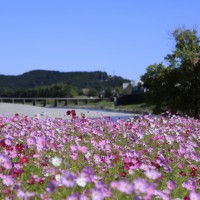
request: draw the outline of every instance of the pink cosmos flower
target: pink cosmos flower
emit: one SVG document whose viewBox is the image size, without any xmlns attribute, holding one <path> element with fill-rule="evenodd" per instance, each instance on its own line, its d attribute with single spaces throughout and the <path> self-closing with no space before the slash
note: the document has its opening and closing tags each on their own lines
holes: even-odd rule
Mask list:
<svg viewBox="0 0 200 200">
<path fill-rule="evenodd" d="M 119 181 L 112 181 L 110 185 L 112 187 L 110 188 L 117 189 L 119 186 Z"/>
<path fill-rule="evenodd" d="M 131 184 L 127 181 L 126 180 L 124 181 L 119 181 L 119 183 L 118 190 L 125 193 L 129 195 L 132 193 L 134 188 L 133 189 L 133 184 Z"/>
<path fill-rule="evenodd" d="M 191 191 L 190 194 L 190 199 L 193 200 L 199 200 L 200 198 L 200 194 L 195 192 L 196 191 Z"/>
<path fill-rule="evenodd" d="M 87 153 L 88 149 L 86 146 L 78 146 L 78 150 L 82 153 L 84 154 Z"/>
<path fill-rule="evenodd" d="M 111 164 L 111 160 L 110 156 L 105 156 L 104 158 L 104 162 L 107 164 Z"/>
<path fill-rule="evenodd" d="M 10 138 L 6 138 L 4 142 L 5 142 L 6 145 L 11 146 L 13 143 L 11 139 Z"/>
<path fill-rule="evenodd" d="M 12 167 L 12 162 L 8 161 L 9 162 L 5 162 L 2 164 L 2 168 L 3 167 L 8 170 L 10 170 Z"/>
<path fill-rule="evenodd" d="M 136 178 L 133 182 L 134 190 L 135 190 L 137 194 L 144 193 L 146 193 L 148 185 L 147 181 L 143 179 L 139 178 L 137 180 Z"/>
<path fill-rule="evenodd" d="M 6 162 L 10 162 L 9 158 L 5 155 L 4 154 L 0 154 L 0 165 Z"/>
<path fill-rule="evenodd" d="M 182 185 L 183 187 L 191 191 L 194 191 L 196 187 L 195 180 L 193 178 L 189 178 L 187 182 L 183 182 Z"/>
<path fill-rule="evenodd" d="M 100 156 L 97 154 L 95 154 L 93 158 L 94 158 L 94 162 L 97 164 L 100 164 L 102 162 Z"/>
<path fill-rule="evenodd" d="M 155 183 L 149 183 L 146 189 L 146 196 L 149 197 L 149 199 L 152 199 L 150 197 L 153 196 L 155 194 L 155 190 L 156 190 L 156 184 Z M 148 199 L 148 198 L 147 198 Z"/>
<path fill-rule="evenodd" d="M 177 163 L 179 164 L 177 165 L 179 169 L 183 169 L 184 167 L 185 166 L 181 163 Z"/>
<path fill-rule="evenodd" d="M 5 200 L 14 200 L 15 199 L 14 195 L 10 194 L 6 196 Z"/>
<path fill-rule="evenodd" d="M 46 137 L 44 136 L 40 136 L 42 137 L 38 137 L 37 140 L 37 146 L 39 149 L 40 150 L 45 147 L 48 143 L 48 141 Z"/>
<path fill-rule="evenodd" d="M 164 192 L 157 190 L 155 190 L 155 195 L 158 196 L 163 200 L 171 200 L 171 199 L 168 194 L 165 194 Z"/>
<path fill-rule="evenodd" d="M 89 199 L 86 195 L 77 193 L 75 193 L 73 194 L 66 199 L 68 200 L 89 200 Z"/>
<path fill-rule="evenodd" d="M 153 180 L 159 179 L 162 175 L 161 173 L 155 170 L 151 169 L 152 170 L 147 170 L 145 173 L 145 175 L 149 178 Z"/>
<path fill-rule="evenodd" d="M 20 199 L 30 199 L 30 198 L 35 196 L 35 193 L 33 192 L 23 191 L 19 189 L 17 192 L 17 197 Z"/>
<path fill-rule="evenodd" d="M 96 189 L 92 189 L 91 192 L 91 194 L 92 200 L 103 200 L 104 198 L 104 197 L 101 190 Z"/>
<path fill-rule="evenodd" d="M 37 144 L 36 143 L 36 139 L 34 137 L 31 137 L 27 138 L 27 145 L 29 146 Z"/>
<path fill-rule="evenodd" d="M 62 184 L 68 188 L 73 188 L 75 185 L 77 177 L 77 175 L 69 171 L 65 171 L 63 175 L 62 175 L 60 180 L 61 184 Z"/>
<path fill-rule="evenodd" d="M 171 180 L 170 179 L 167 183 L 168 188 L 171 190 L 175 189 L 177 186 L 175 182 Z"/>
<path fill-rule="evenodd" d="M 108 186 L 102 181 L 97 181 L 99 182 L 95 182 L 95 186 L 97 190 L 98 189 L 102 191 L 104 198 L 111 197 L 112 197 L 112 192 L 110 188 L 108 188 Z"/>
<path fill-rule="evenodd" d="M 10 152 L 10 158 L 17 158 L 18 156 L 18 154 L 16 150 L 14 148 L 13 151 Z"/>
<path fill-rule="evenodd" d="M 5 175 L 3 178 L 3 184 L 7 186 L 15 185 L 14 184 L 14 180 L 11 175 Z"/>
<path fill-rule="evenodd" d="M 80 175 L 80 176 L 86 180 L 86 182 L 92 182 L 94 177 L 94 170 L 93 169 L 89 167 L 85 167 L 82 171 Z"/>
<path fill-rule="evenodd" d="M 79 153 L 75 152 L 70 154 L 70 158 L 74 159 L 72 160 L 77 160 L 78 156 L 78 154 Z"/>
<path fill-rule="evenodd" d="M 72 152 L 76 152 L 77 150 L 77 146 L 75 145 L 70 145 L 70 151 Z"/>
<path fill-rule="evenodd" d="M 57 182 L 53 180 L 52 180 L 47 184 L 46 191 L 50 193 L 54 193 L 56 190 L 58 186 Z"/>
</svg>

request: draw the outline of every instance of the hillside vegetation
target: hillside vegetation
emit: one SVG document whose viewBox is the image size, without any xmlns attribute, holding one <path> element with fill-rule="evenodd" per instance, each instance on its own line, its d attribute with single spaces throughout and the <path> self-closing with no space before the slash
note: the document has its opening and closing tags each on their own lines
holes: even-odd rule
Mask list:
<svg viewBox="0 0 200 200">
<path fill-rule="evenodd" d="M 116 90 L 121 87 L 123 82 L 127 82 L 128 80 L 121 77 L 108 75 L 106 72 L 97 71 L 93 72 L 63 72 L 55 71 L 37 70 L 27 72 L 21 75 L 16 76 L 12 76 L 0 75 L 0 96 L 47 96 L 51 97 L 58 96 L 62 97 L 63 96 L 71 96 L 78 95 L 82 94 L 84 88 L 87 88 L 89 93 L 93 96 L 101 95 L 105 96 L 109 96 L 113 90 Z"/>
</svg>

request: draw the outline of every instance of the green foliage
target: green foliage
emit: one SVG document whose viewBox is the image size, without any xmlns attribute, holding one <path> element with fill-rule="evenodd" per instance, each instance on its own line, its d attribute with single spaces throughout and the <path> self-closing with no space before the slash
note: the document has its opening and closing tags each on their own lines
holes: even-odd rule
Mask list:
<svg viewBox="0 0 200 200">
<path fill-rule="evenodd" d="M 26 89 L 16 89 L 18 90 L 5 89 L 5 92 L 3 93 L 0 92 L 1 96 L 16 97 L 72 97 L 78 95 L 77 88 L 76 88 L 70 85 L 64 84 L 52 84 L 54 85 L 46 86 L 39 86 L 34 88 Z"/>
<path fill-rule="evenodd" d="M 165 69 L 163 65 L 161 64 L 158 65 L 156 64 L 152 65 L 151 65 L 147 68 L 147 72 L 141 77 L 141 79 L 144 83 L 144 87 L 147 89 L 147 92 L 145 96 L 146 100 L 149 105 L 155 105 L 154 112 L 157 113 L 161 110 L 161 107 L 165 104 L 166 94 L 165 79 Z M 165 95 L 163 95 L 164 93 Z"/>
<path fill-rule="evenodd" d="M 104 90 L 104 96 L 108 97 L 110 95 L 112 90 L 116 88 L 121 87 L 123 82 L 127 82 L 127 80 L 121 77 L 113 76 L 108 76 L 106 72 L 102 72 L 98 71 L 94 72 L 65 72 L 51 71 L 39 70 L 35 70 L 23 74 L 18 76 L 10 76 L 0 75 L 0 96 L 5 97 L 71 97 L 75 96 L 79 94 L 80 96 L 82 88 L 88 88 L 90 92 L 89 96 L 100 96 Z"/>
<path fill-rule="evenodd" d="M 96 89 L 94 88 L 90 88 L 92 89 L 89 89 L 88 96 L 90 97 L 94 97 L 98 95 L 96 94 L 98 94 Z"/>
<path fill-rule="evenodd" d="M 199 39 L 196 34 L 198 34 L 196 30 L 181 29 L 177 29 L 172 33 L 176 43 L 175 45 L 175 49 L 172 53 L 167 55 L 165 58 L 169 64 L 166 68 L 163 64 L 157 64 L 151 65 L 147 68 L 147 72 L 141 76 L 144 86 L 147 90 L 146 95 L 146 102 L 151 105 L 155 105 L 154 113 L 159 113 L 163 111 L 169 110 L 173 113 L 179 112 L 183 114 L 188 114 L 195 117 L 199 114 L 200 100 L 200 60 L 199 58 L 200 54 L 200 50 Z"/>
</svg>

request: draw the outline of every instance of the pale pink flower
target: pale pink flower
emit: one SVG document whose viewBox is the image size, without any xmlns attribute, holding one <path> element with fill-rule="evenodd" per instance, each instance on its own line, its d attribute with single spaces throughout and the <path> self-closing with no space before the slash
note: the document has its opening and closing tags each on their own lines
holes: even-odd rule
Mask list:
<svg viewBox="0 0 200 200">
<path fill-rule="evenodd" d="M 41 148 L 45 147 L 48 143 L 48 141 L 46 137 L 44 136 L 40 136 L 42 137 L 38 137 L 37 140 L 37 146 L 39 146 Z"/>
<path fill-rule="evenodd" d="M 170 179 L 167 183 L 168 188 L 171 190 L 175 189 L 177 186 L 175 182 L 171 180 Z"/>
<path fill-rule="evenodd" d="M 91 193 L 92 200 L 103 200 L 104 198 L 102 191 L 97 189 L 93 189 L 92 188 Z"/>
<path fill-rule="evenodd" d="M 156 184 L 154 183 L 149 183 L 146 189 L 146 192 L 147 196 L 151 196 L 154 195 L 156 187 Z"/>
<path fill-rule="evenodd" d="M 6 138 L 4 142 L 5 142 L 6 145 L 11 146 L 13 143 L 11 139 L 10 138 Z"/>
<path fill-rule="evenodd" d="M 77 146 L 73 145 L 70 145 L 70 151 L 74 152 L 77 151 Z"/>
<path fill-rule="evenodd" d="M 90 167 L 85 167 L 82 171 L 80 175 L 82 177 L 87 181 L 85 182 L 92 182 L 94 177 L 94 170 Z"/>
<path fill-rule="evenodd" d="M 61 184 L 62 184 L 68 188 L 72 188 L 74 187 L 76 182 L 77 176 L 75 173 L 69 171 L 65 171 L 63 175 L 62 175 L 60 180 Z"/>
<path fill-rule="evenodd" d="M 72 153 L 71 152 L 70 156 L 73 160 L 77 160 L 78 156 L 78 153 L 76 152 Z"/>
<path fill-rule="evenodd" d="M 6 155 L 2 154 L 0 154 L 0 165 L 6 162 L 7 162 L 11 161 L 9 159 Z"/>
<path fill-rule="evenodd" d="M 112 181 L 110 185 L 112 187 L 110 188 L 117 189 L 119 186 L 119 181 Z"/>
<path fill-rule="evenodd" d="M 2 165 L 2 167 L 3 167 L 8 170 L 10 170 L 12 168 L 12 164 L 9 160 L 8 162 L 4 162 Z"/>
<path fill-rule="evenodd" d="M 181 163 L 177 163 L 179 164 L 177 165 L 179 169 L 183 169 L 184 167 L 185 166 Z"/>
<path fill-rule="evenodd" d="M 161 173 L 156 170 L 150 169 L 151 170 L 147 170 L 145 173 L 145 175 L 149 178 L 153 180 L 155 180 L 161 177 L 163 175 Z"/>
<path fill-rule="evenodd" d="M 190 196 L 190 200 L 199 200 L 200 198 L 200 194 L 195 192 L 196 191 L 191 191 L 190 194 L 189 198 Z"/>
<path fill-rule="evenodd" d="M 194 191 L 196 187 L 196 186 L 195 182 L 193 178 L 189 178 L 187 182 L 183 182 L 182 185 L 183 187 L 191 191 Z"/>
<path fill-rule="evenodd" d="M 11 175 L 5 175 L 3 178 L 3 184 L 7 186 L 15 185 L 14 184 L 14 180 Z"/>
<path fill-rule="evenodd" d="M 78 150 L 82 153 L 85 153 L 83 154 L 87 153 L 88 149 L 86 146 L 78 146 Z"/>
<path fill-rule="evenodd" d="M 100 156 L 97 154 L 95 154 L 93 158 L 94 158 L 94 162 L 97 164 L 100 164 L 102 162 Z"/>
<path fill-rule="evenodd" d="M 127 181 L 119 181 L 119 183 L 118 190 L 125 193 L 129 195 L 132 193 L 134 188 L 133 189 L 133 184 L 131 184 Z"/>
<path fill-rule="evenodd" d="M 133 182 L 133 185 L 136 192 L 139 193 L 146 193 L 146 192 L 148 185 L 147 181 L 143 179 L 139 178 L 137 180 L 136 178 Z"/>
<path fill-rule="evenodd" d="M 17 197 L 20 199 L 25 199 L 23 200 L 27 199 L 25 200 L 30 199 L 32 199 L 30 198 L 35 196 L 35 193 L 33 192 L 23 191 L 19 189 L 17 192 Z"/>
<path fill-rule="evenodd" d="M 36 143 L 36 139 L 34 137 L 31 137 L 27 138 L 27 145 L 29 146 L 37 144 Z"/>
</svg>

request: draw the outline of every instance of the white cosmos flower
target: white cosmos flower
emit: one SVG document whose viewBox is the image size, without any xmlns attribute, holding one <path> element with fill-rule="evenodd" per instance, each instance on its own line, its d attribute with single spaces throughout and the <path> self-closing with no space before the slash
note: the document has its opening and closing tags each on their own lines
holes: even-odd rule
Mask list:
<svg viewBox="0 0 200 200">
<path fill-rule="evenodd" d="M 80 187 L 85 187 L 87 183 L 86 184 L 86 180 L 82 177 L 78 177 L 76 180 L 77 185 L 82 186 Z"/>
<path fill-rule="evenodd" d="M 47 173 L 44 174 L 45 177 L 48 177 L 49 175 L 48 171 Z"/>
<path fill-rule="evenodd" d="M 52 158 L 52 163 L 55 167 L 59 167 L 61 165 L 62 159 L 57 157 L 53 157 L 55 158 Z"/>
<path fill-rule="evenodd" d="M 59 182 L 61 178 L 61 175 L 60 174 L 56 174 L 55 178 L 57 182 L 58 181 Z"/>
</svg>

